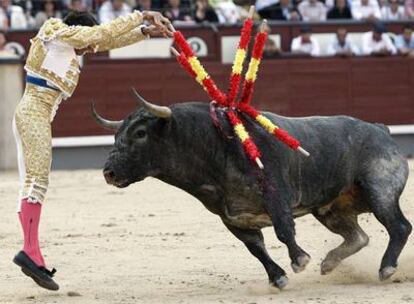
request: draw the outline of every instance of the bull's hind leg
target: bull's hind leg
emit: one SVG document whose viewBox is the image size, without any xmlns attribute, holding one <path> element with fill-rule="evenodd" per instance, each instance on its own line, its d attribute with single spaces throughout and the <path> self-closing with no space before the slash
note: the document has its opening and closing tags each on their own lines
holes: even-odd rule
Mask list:
<svg viewBox="0 0 414 304">
<path fill-rule="evenodd" d="M 349 214 L 341 213 L 337 210 L 330 210 L 322 214 L 317 211 L 313 214 L 319 221 L 331 231 L 342 236 L 344 239 L 343 243 L 329 252 L 321 264 L 321 274 L 324 275 L 329 273 L 340 264 L 341 261 L 357 252 L 368 244 L 369 240 L 367 235 L 358 224 L 356 214 Z"/>
<path fill-rule="evenodd" d="M 379 276 L 381 280 L 389 279 L 396 271 L 398 258 L 407 241 L 408 237 L 412 230 L 412 226 L 404 216 L 399 205 L 399 199 L 408 177 L 408 165 L 405 159 L 398 154 L 394 154 L 387 158 L 378 159 L 369 167 L 367 167 L 367 174 L 359 181 L 362 191 L 363 199 L 368 205 L 375 216 L 384 226 L 387 230 L 390 238 L 387 248 L 383 256 L 379 272 Z"/>
<path fill-rule="evenodd" d="M 393 206 L 388 207 L 380 206 L 383 203 L 378 203 L 372 207 L 374 214 L 379 221 L 384 225 L 388 232 L 390 239 L 381 263 L 379 274 L 380 280 L 385 280 L 392 276 L 396 271 L 398 258 L 407 241 L 408 237 L 411 232 L 412 228 L 411 224 L 407 220 L 402 213 L 400 209 L 398 200 L 394 200 Z"/>
<path fill-rule="evenodd" d="M 387 230 L 390 238 L 387 248 L 383 256 L 379 272 L 380 280 L 385 280 L 392 276 L 397 271 L 397 261 L 400 254 L 407 241 L 408 237 L 412 230 L 412 226 L 404 216 L 401 211 L 399 205 L 399 200 L 395 199 L 391 201 L 386 201 L 382 200 L 383 196 L 373 196 L 371 201 L 369 203 L 375 216 L 384 226 Z"/>
<path fill-rule="evenodd" d="M 242 229 L 229 225 L 225 223 L 226 227 L 240 240 L 242 241 L 250 252 L 252 254 L 262 263 L 268 275 L 269 279 L 269 283 L 273 286 L 282 289 L 287 285 L 288 281 L 285 271 L 272 260 L 267 251 L 265 247 L 263 235 L 260 230 L 246 229 Z"/>
</svg>

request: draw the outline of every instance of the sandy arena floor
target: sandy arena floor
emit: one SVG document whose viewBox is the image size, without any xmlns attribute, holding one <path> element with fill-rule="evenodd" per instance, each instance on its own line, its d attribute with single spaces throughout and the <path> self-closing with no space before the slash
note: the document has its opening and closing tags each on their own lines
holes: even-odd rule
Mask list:
<svg viewBox="0 0 414 304">
<path fill-rule="evenodd" d="M 292 272 L 285 246 L 278 242 L 271 228 L 264 230 L 268 248 L 273 258 L 288 272 L 290 283 L 283 292 L 268 289 L 266 272 L 256 259 L 248 253 L 243 244 L 231 235 L 216 216 L 208 212 L 198 201 L 182 191 L 151 178 L 122 190 L 106 186 L 100 171 L 95 171 L 53 172 L 48 201 L 44 206 L 41 230 L 42 244 L 48 265 L 58 268 L 56 280 L 61 286 L 61 290 L 55 293 L 40 289 L 11 262 L 13 255 L 20 249 L 21 235 L 16 214 L 17 173 L 0 173 L 0 303 L 48 303 L 77 304 L 102 303 L 107 304 L 124 303 L 356 303 L 390 304 L 395 303 L 414 303 L 414 237 L 410 238 L 400 258 L 399 272 L 390 281 L 381 283 L 377 277 L 380 260 L 388 240 L 385 230 L 371 214 L 360 217 L 361 224 L 370 236 L 369 246 L 345 261 L 331 274 L 323 277 L 319 273 L 319 264 L 327 252 L 342 241 L 339 237 L 329 232 L 310 215 L 297 219 L 297 232 L 299 244 L 312 255 L 312 260 L 307 269 L 298 275 Z M 409 220 L 414 223 L 414 162 L 411 162 L 411 177 L 402 198 L 402 208 Z"/>
</svg>

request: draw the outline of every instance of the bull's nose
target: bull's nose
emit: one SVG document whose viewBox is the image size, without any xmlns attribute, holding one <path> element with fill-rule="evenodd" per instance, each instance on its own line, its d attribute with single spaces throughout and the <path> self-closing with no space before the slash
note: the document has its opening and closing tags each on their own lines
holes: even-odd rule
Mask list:
<svg viewBox="0 0 414 304">
<path fill-rule="evenodd" d="M 103 173 L 106 181 L 108 184 L 112 184 L 114 183 L 115 175 L 113 171 L 108 169 L 105 169 Z"/>
</svg>

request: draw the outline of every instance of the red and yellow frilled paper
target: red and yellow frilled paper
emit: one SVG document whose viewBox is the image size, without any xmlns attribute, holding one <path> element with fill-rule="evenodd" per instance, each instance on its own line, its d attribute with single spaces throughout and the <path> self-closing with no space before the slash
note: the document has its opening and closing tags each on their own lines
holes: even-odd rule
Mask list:
<svg viewBox="0 0 414 304">
<path fill-rule="evenodd" d="M 202 85 L 204 89 L 218 106 L 225 108 L 228 119 L 241 143 L 248 157 L 258 165 L 263 170 L 263 165 L 260 159 L 261 153 L 244 126 L 238 114 L 243 113 L 249 116 L 258 123 L 268 132 L 287 145 L 291 148 L 300 152 L 307 156 L 310 155 L 300 145 L 299 141 L 291 136 L 284 130 L 277 126 L 253 107 L 249 104 L 253 95 L 253 91 L 267 36 L 263 26 L 260 32 L 256 34 L 252 54 L 244 80 L 240 101 L 236 102 L 242 75 L 243 67 L 250 40 L 253 23 L 252 17 L 254 12 L 254 7 L 251 7 L 248 19 L 244 22 L 230 77 L 228 93 L 224 94 L 217 86 L 211 77 L 210 77 L 194 54 L 181 32 L 177 31 L 174 32 L 174 40 L 181 50 L 180 54 L 174 49 L 172 49 L 176 55 L 177 60 L 184 69 Z"/>
</svg>

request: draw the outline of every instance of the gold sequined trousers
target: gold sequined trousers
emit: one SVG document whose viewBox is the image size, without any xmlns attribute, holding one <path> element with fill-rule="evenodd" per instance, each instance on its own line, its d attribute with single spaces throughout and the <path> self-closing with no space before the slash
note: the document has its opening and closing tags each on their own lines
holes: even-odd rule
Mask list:
<svg viewBox="0 0 414 304">
<path fill-rule="evenodd" d="M 13 128 L 18 150 L 18 160 L 20 179 L 20 187 L 18 211 L 20 211 L 20 201 L 27 198 L 28 202 L 37 203 L 43 203 L 47 192 L 52 158 L 52 148 L 51 143 L 52 139 L 51 126 L 51 122 L 54 109 L 60 102 L 62 98 L 62 94 L 54 90 L 27 83 L 24 94 L 16 109 L 13 122 Z"/>
</svg>

